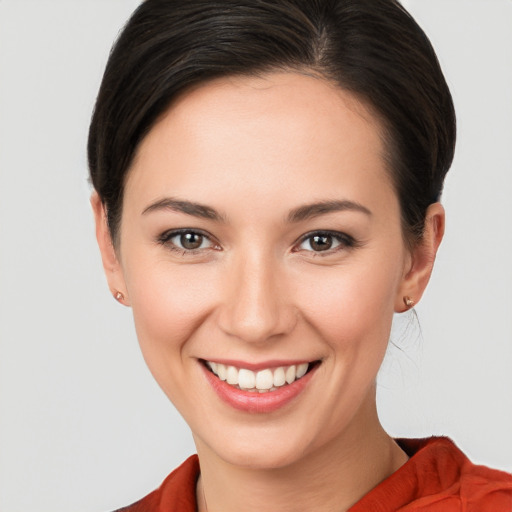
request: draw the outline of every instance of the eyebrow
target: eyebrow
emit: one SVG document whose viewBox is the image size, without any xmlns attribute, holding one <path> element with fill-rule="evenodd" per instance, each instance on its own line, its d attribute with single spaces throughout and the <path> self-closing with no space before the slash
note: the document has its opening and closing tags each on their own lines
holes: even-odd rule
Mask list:
<svg viewBox="0 0 512 512">
<path fill-rule="evenodd" d="M 173 198 L 164 198 L 153 203 L 144 209 L 142 213 L 144 215 L 154 211 L 169 210 L 182 213 L 189 215 L 219 222 L 225 222 L 225 218 L 221 214 L 211 207 L 190 201 L 180 200 Z"/>
<path fill-rule="evenodd" d="M 288 223 L 296 223 L 333 212 L 352 211 L 360 212 L 370 216 L 372 215 L 371 211 L 364 206 L 356 202 L 347 200 L 327 200 L 301 206 L 290 211 L 287 218 Z M 142 213 L 144 215 L 156 211 L 169 210 L 189 215 L 219 222 L 226 222 L 225 217 L 213 208 L 199 203 L 171 198 L 163 198 L 153 203 L 144 209 Z"/>
<path fill-rule="evenodd" d="M 290 212 L 288 216 L 288 222 L 292 223 L 296 223 L 326 214 L 334 212 L 351 211 L 361 212 L 371 217 L 372 212 L 367 208 L 359 203 L 347 200 L 329 200 L 327 201 L 322 201 L 298 207 Z"/>
</svg>

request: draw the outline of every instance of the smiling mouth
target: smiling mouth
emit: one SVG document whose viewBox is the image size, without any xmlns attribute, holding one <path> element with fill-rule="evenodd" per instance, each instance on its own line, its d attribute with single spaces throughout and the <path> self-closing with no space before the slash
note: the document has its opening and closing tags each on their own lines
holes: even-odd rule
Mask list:
<svg viewBox="0 0 512 512">
<path fill-rule="evenodd" d="M 234 366 L 217 363 L 210 361 L 203 361 L 204 365 L 215 375 L 222 381 L 239 390 L 257 393 L 267 393 L 276 391 L 293 383 L 303 377 L 316 366 L 320 363 L 320 361 L 263 369 L 258 371 L 254 371 L 244 368 L 238 368 Z"/>
</svg>

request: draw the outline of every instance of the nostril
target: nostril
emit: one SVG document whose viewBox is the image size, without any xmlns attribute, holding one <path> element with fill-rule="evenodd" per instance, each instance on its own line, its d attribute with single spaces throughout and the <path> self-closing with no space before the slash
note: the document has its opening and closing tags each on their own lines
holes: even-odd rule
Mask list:
<svg viewBox="0 0 512 512">
<path fill-rule="evenodd" d="M 276 340 L 277 337 L 290 334 L 293 330 L 297 322 L 297 315 L 291 306 L 275 304 L 268 300 L 259 303 L 242 299 L 231 304 L 223 306 L 218 318 L 219 326 L 222 331 L 228 335 L 249 343 L 263 343 Z"/>
</svg>

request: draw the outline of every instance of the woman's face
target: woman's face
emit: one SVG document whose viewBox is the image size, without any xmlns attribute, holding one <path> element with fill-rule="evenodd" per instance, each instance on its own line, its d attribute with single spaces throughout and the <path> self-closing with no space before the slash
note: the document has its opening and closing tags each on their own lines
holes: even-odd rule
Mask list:
<svg viewBox="0 0 512 512">
<path fill-rule="evenodd" d="M 387 347 L 393 312 L 401 307 L 412 259 L 403 242 L 398 199 L 385 168 L 383 143 L 376 119 L 349 94 L 319 79 L 294 73 L 280 73 L 258 78 L 221 79 L 188 92 L 177 101 L 143 140 L 126 183 L 117 259 L 120 264 L 110 280 L 131 305 L 143 355 L 156 380 L 187 421 L 199 447 L 233 463 L 255 467 L 278 467 L 287 465 L 377 421 L 375 414 L 375 378 Z"/>
</svg>

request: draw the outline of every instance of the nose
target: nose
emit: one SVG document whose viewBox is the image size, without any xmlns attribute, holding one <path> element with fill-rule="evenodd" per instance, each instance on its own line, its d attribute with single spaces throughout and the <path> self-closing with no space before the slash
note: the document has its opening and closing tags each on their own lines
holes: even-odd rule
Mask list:
<svg viewBox="0 0 512 512">
<path fill-rule="evenodd" d="M 227 334 L 249 343 L 262 343 L 290 333 L 295 327 L 297 320 L 297 310 L 290 299 L 285 276 L 279 266 L 268 257 L 260 256 L 256 257 L 240 257 L 228 271 L 230 276 L 226 276 L 225 287 L 226 293 L 220 309 L 218 318 L 220 328 Z"/>
</svg>

